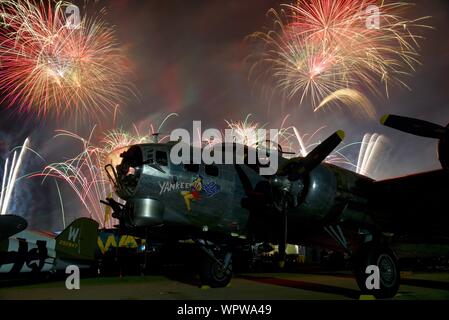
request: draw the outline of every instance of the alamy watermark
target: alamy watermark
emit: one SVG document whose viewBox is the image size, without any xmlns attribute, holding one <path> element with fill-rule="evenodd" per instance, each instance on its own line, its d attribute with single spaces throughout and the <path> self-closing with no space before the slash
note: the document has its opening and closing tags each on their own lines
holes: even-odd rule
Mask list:
<svg viewBox="0 0 449 320">
<path fill-rule="evenodd" d="M 366 8 L 365 12 L 367 16 L 366 21 L 366 28 L 369 29 L 380 29 L 380 10 L 378 6 L 374 5 L 371 5 Z"/>
<path fill-rule="evenodd" d="M 279 130 L 275 129 L 259 129 L 249 130 L 245 135 L 239 134 L 233 129 L 225 129 L 224 138 L 222 132 L 217 129 L 208 129 L 203 132 L 201 128 L 201 121 L 193 121 L 193 139 L 187 129 L 177 129 L 173 130 L 170 136 L 170 140 L 179 142 L 170 150 L 170 159 L 173 164 L 199 164 L 203 163 L 207 165 L 216 164 L 241 164 L 260 165 L 259 172 L 262 175 L 272 175 L 276 173 L 278 169 L 279 152 L 277 148 L 278 144 Z M 248 137 L 253 142 L 248 146 Z M 203 142 L 207 142 L 205 146 L 203 148 Z"/>
<path fill-rule="evenodd" d="M 70 275 L 66 278 L 65 285 L 67 290 L 79 290 L 80 288 L 80 270 L 78 266 L 74 265 L 70 265 L 66 267 L 65 273 Z"/>
<path fill-rule="evenodd" d="M 65 9 L 66 19 L 66 23 L 65 27 L 68 29 L 74 30 L 75 29 L 79 29 L 81 24 L 81 19 L 80 10 L 78 6 L 71 4 L 69 4 Z"/>
<path fill-rule="evenodd" d="M 365 273 L 368 275 L 365 282 L 365 285 L 368 290 L 379 290 L 380 288 L 380 270 L 378 266 L 376 265 L 370 265 L 366 267 Z"/>
</svg>

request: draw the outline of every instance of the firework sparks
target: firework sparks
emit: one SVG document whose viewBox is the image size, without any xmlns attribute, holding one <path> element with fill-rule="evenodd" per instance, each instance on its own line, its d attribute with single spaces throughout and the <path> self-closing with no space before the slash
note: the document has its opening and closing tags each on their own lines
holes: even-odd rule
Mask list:
<svg viewBox="0 0 449 320">
<path fill-rule="evenodd" d="M 138 130 L 135 126 L 135 134 L 131 134 L 131 133 L 122 129 L 115 129 L 107 132 L 102 140 L 103 147 L 101 152 L 105 158 L 104 161 L 105 164 L 111 164 L 115 167 L 121 161 L 120 154 L 125 151 L 131 146 L 137 144 L 145 143 L 149 142 L 147 135 L 141 136 Z"/>
<path fill-rule="evenodd" d="M 362 115 L 375 120 L 377 114 L 375 109 L 369 100 L 362 94 L 358 91 L 351 89 L 339 89 L 328 96 L 324 98 L 321 102 L 314 110 L 315 112 L 320 109 L 328 105 L 333 102 L 341 101 L 343 105 L 350 106 L 354 106 L 353 110 L 356 112 L 360 111 Z"/>
<path fill-rule="evenodd" d="M 17 151 L 14 151 L 12 160 L 9 165 L 9 158 L 6 160 L 3 175 L 0 199 L 0 215 L 4 215 L 7 214 L 13 192 L 23 160 L 28 149 L 29 145 L 29 139 L 27 138 L 24 143 L 22 147 L 18 157 L 17 156 Z"/>
<path fill-rule="evenodd" d="M 311 134 L 305 134 L 301 135 L 299 129 L 293 126 L 292 125 L 291 129 L 294 133 L 294 140 L 290 142 L 291 147 L 295 152 L 295 156 L 306 157 L 310 151 L 319 145 L 322 141 L 319 137 L 321 136 L 321 132 L 326 128 L 322 127 L 316 130 Z M 351 169 L 355 168 L 354 162 L 347 156 L 345 154 L 344 150 L 358 143 L 352 143 L 350 144 L 344 145 L 334 150 L 325 160 L 326 163 L 338 164 L 347 166 Z"/>
<path fill-rule="evenodd" d="M 93 142 L 95 127 L 93 128 L 89 137 L 84 138 L 74 133 L 60 129 L 55 137 L 67 137 L 81 143 L 81 153 L 75 157 L 63 162 L 59 162 L 47 165 L 42 172 L 33 176 L 43 176 L 46 178 L 52 177 L 66 182 L 75 193 L 83 206 L 87 211 L 89 215 L 104 227 L 112 227 L 116 221 L 106 219 L 105 208 L 99 201 L 113 196 L 113 186 L 110 182 L 105 170 L 105 166 L 109 164 L 116 165 L 121 161 L 120 154 L 133 144 L 150 143 L 153 135 L 161 130 L 168 119 L 178 114 L 172 113 L 167 116 L 157 127 L 150 123 L 148 134 L 144 135 L 139 133 L 138 127 L 134 125 L 135 132 L 134 134 L 121 129 L 116 129 L 105 133 L 99 144 Z M 60 195 L 61 207 L 64 207 Z"/>
<path fill-rule="evenodd" d="M 277 146 L 269 146 L 277 148 L 280 147 L 285 158 L 296 157 L 306 157 L 308 153 L 321 143 L 322 132 L 326 127 L 319 128 L 312 133 L 301 134 L 299 129 L 295 126 L 286 126 L 289 115 L 287 115 L 282 121 L 279 127 L 277 137 Z M 367 154 L 363 148 L 360 152 L 359 158 L 364 158 L 363 171 L 361 165 L 357 165 L 357 161 L 354 161 L 352 156 L 347 155 L 346 150 L 352 147 L 360 145 L 364 146 L 366 141 L 349 143 L 338 148 L 327 157 L 325 162 L 335 164 L 342 165 L 360 173 L 368 173 L 372 162 L 380 153 L 380 139 L 375 145 L 374 152 L 368 152 Z M 226 121 L 228 128 L 233 130 L 233 132 L 239 141 L 243 141 L 246 146 L 253 147 L 265 143 L 265 137 L 259 137 L 257 130 L 262 129 L 268 125 L 260 125 L 259 123 L 250 121 L 251 114 L 246 117 L 244 121 Z"/>
<path fill-rule="evenodd" d="M 80 118 L 84 116 L 97 117 L 121 103 L 132 90 L 122 81 L 130 72 L 130 64 L 116 40 L 114 30 L 98 18 L 91 19 L 86 16 L 81 17 L 78 27 L 68 27 L 64 11 L 71 4 L 59 1 L 53 6 L 49 0 L 33 1 L 20 1 L 0 0 L 0 18 L 1 23 L 0 34 L 0 88 L 5 94 L 4 101 L 8 102 L 9 107 L 17 106 L 20 112 L 30 112 L 43 117 L 52 112 L 57 116 L 64 114 L 75 115 Z"/>
<path fill-rule="evenodd" d="M 365 88 L 373 93 L 380 94 L 378 87 L 381 82 L 384 86 L 388 97 L 389 83 L 397 83 L 407 87 L 401 79 L 403 75 L 412 73 L 419 62 L 418 45 L 419 36 L 414 34 L 415 30 L 427 27 L 421 23 L 426 17 L 410 20 L 401 15 L 412 4 L 400 3 L 385 4 L 383 1 L 371 0 L 309 0 L 290 5 L 284 5 L 281 11 L 270 10 L 268 14 L 273 17 L 275 28 L 268 32 L 258 32 L 249 37 L 259 44 L 258 51 L 263 52 L 255 55 L 256 60 L 251 69 L 251 74 L 257 74 L 258 78 L 267 73 L 275 80 L 276 88 L 280 88 L 289 99 L 299 95 L 301 104 L 308 97 L 314 109 L 326 97 L 338 90 L 349 88 L 353 90 Z M 366 9 L 375 5 L 379 12 L 379 27 L 367 27 L 367 19 L 370 19 Z"/>
<path fill-rule="evenodd" d="M 104 164 L 111 164 L 115 167 L 121 161 L 120 154 L 125 151 L 131 146 L 137 144 L 158 142 L 162 142 L 169 138 L 169 135 L 162 136 L 161 139 L 159 136 L 164 126 L 169 119 L 174 116 L 178 116 L 178 113 L 171 113 L 162 120 L 158 126 L 150 123 L 148 131 L 143 134 L 134 123 L 133 125 L 134 131 L 132 132 L 121 129 L 114 129 L 109 131 L 104 134 L 104 137 L 101 142 L 102 148 L 101 152 L 104 156 Z"/>
<path fill-rule="evenodd" d="M 64 162 L 54 163 L 45 167 L 41 175 L 45 177 L 53 177 L 65 181 L 76 194 L 78 198 L 91 217 L 100 223 L 103 227 L 107 227 L 104 217 L 104 206 L 99 202 L 110 195 L 112 191 L 111 187 L 103 172 L 103 156 L 101 148 L 94 146 L 91 141 L 94 130 L 93 129 L 91 135 L 87 140 L 73 133 L 61 130 L 57 136 L 65 136 L 77 140 L 81 142 L 83 151 L 75 157 Z"/>
<path fill-rule="evenodd" d="M 356 172 L 363 175 L 370 176 L 373 171 L 372 165 L 376 162 L 385 143 L 387 139 L 383 136 L 378 134 L 365 134 L 363 140 L 362 140 L 358 159 Z"/>
<path fill-rule="evenodd" d="M 259 143 L 260 137 L 258 137 L 258 129 L 264 128 L 260 124 L 249 121 L 251 114 L 248 114 L 244 121 L 229 121 L 225 120 L 228 126 L 228 129 L 231 129 L 237 140 L 243 144 L 249 146 L 255 146 Z"/>
</svg>

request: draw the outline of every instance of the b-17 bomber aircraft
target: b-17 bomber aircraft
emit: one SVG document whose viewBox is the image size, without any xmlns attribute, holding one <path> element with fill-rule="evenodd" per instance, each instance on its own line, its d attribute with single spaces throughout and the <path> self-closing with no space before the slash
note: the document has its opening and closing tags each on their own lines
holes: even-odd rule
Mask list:
<svg viewBox="0 0 449 320">
<path fill-rule="evenodd" d="M 377 181 L 324 161 L 344 138 L 344 133 L 339 131 L 330 136 L 305 157 L 286 158 L 279 156 L 278 172 L 265 177 L 259 174 L 260 164 L 173 164 L 169 155 L 175 143 L 133 145 L 121 155 L 121 163 L 116 166 L 108 165 L 106 170 L 115 186 L 115 192 L 127 203 L 121 204 L 109 198 L 104 202 L 114 208 L 113 216 L 119 220 L 119 227 L 124 233 L 148 238 L 152 237 L 167 241 L 191 239 L 205 253 L 200 268 L 200 277 L 203 283 L 213 287 L 225 287 L 232 278 L 232 254 L 240 244 L 252 245 L 263 242 L 279 244 L 280 262 L 284 260 L 286 243 L 322 247 L 345 252 L 350 256 L 358 285 L 362 291 L 380 298 L 392 297 L 397 293 L 400 282 L 398 259 L 393 249 L 396 242 L 439 244 L 449 243 L 449 129 L 425 121 L 392 115 L 382 117 L 381 124 L 416 135 L 439 139 L 439 158 L 443 168 L 439 170 L 381 181 Z M 380 277 L 380 286 L 367 288 L 367 266 L 377 266 Z"/>
<path fill-rule="evenodd" d="M 92 219 L 84 218 L 77 219 L 58 235 L 35 231 L 26 230 L 27 226 L 27 222 L 24 218 L 14 215 L 0 215 L 0 274 L 13 274 L 29 273 L 52 272 L 63 270 L 70 265 L 76 265 L 81 268 L 89 268 L 94 260 L 98 233 L 98 223 Z"/>
</svg>

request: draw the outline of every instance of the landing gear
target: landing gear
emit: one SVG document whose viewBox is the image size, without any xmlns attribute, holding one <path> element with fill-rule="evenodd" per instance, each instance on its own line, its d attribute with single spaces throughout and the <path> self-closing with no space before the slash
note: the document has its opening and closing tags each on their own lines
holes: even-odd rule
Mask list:
<svg viewBox="0 0 449 320">
<path fill-rule="evenodd" d="M 199 268 L 199 274 L 202 285 L 207 285 L 213 288 L 219 288 L 226 287 L 230 283 L 232 276 L 232 254 L 230 251 L 217 247 L 213 249 L 209 248 L 202 244 L 201 248 L 205 253 L 202 258 Z"/>
<path fill-rule="evenodd" d="M 208 257 L 205 257 L 201 264 L 200 269 L 200 279 L 202 284 L 210 286 L 212 288 L 219 288 L 226 287 L 230 283 L 232 276 L 232 267 L 231 263 L 226 269 L 221 262 L 219 263 Z"/>
<path fill-rule="evenodd" d="M 359 287 L 364 294 L 372 295 L 378 298 L 392 298 L 397 294 L 400 283 L 400 271 L 398 265 L 397 259 L 392 250 L 385 246 L 367 245 L 354 257 L 355 276 Z M 376 271 L 369 271 L 368 266 L 377 267 L 378 273 L 378 287 L 374 288 L 366 282 L 371 282 L 368 278 L 372 274 L 376 276 Z M 371 277 L 375 284 L 376 279 Z"/>
</svg>

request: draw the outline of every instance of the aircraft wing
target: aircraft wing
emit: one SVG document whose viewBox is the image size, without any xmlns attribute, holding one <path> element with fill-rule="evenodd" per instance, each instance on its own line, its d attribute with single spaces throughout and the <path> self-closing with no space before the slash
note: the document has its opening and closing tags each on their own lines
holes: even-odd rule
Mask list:
<svg viewBox="0 0 449 320">
<path fill-rule="evenodd" d="M 397 178 L 374 182 L 371 186 L 369 201 L 369 206 L 376 221 L 384 225 L 388 231 L 421 234 L 423 237 L 437 234 L 449 236 L 449 173 L 445 170 L 438 170 L 430 172 L 422 173 Z"/>
<path fill-rule="evenodd" d="M 4 215 L 0 216 L 0 241 L 2 241 L 22 231 L 27 228 L 27 221 L 23 218 L 18 216 L 12 215 Z"/>
</svg>

